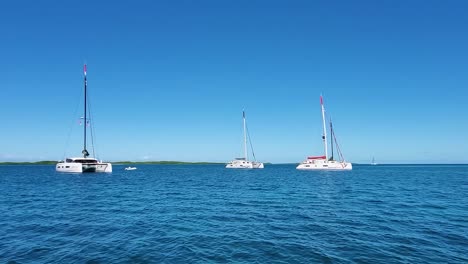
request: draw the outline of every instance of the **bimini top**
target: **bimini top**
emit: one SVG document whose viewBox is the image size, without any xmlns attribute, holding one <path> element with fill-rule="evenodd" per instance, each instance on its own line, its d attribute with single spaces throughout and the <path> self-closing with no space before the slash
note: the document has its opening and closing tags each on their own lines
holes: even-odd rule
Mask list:
<svg viewBox="0 0 468 264">
<path fill-rule="evenodd" d="M 312 160 L 321 159 L 326 159 L 326 156 L 310 156 L 306 158 Z"/>
</svg>

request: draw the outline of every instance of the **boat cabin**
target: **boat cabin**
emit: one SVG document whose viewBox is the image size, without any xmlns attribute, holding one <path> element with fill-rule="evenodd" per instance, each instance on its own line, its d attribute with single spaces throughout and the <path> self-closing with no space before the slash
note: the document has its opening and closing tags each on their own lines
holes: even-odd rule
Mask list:
<svg viewBox="0 0 468 264">
<path fill-rule="evenodd" d="M 98 160 L 90 158 L 67 158 L 66 161 L 68 163 L 76 163 L 89 164 L 93 164 L 98 163 Z"/>
</svg>

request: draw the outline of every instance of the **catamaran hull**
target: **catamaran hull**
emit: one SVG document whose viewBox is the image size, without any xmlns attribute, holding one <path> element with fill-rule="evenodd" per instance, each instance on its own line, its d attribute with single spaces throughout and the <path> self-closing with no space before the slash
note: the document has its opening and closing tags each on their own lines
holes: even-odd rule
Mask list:
<svg viewBox="0 0 468 264">
<path fill-rule="evenodd" d="M 352 164 L 348 162 L 343 162 L 323 163 L 317 163 L 319 164 L 305 162 L 300 164 L 296 167 L 296 169 L 301 170 L 352 170 Z"/>
<path fill-rule="evenodd" d="M 97 164 L 96 168 L 96 172 L 108 172 L 108 173 L 112 172 L 112 164 L 110 163 L 99 163 L 101 164 Z"/>
<path fill-rule="evenodd" d="M 237 162 L 232 162 L 228 164 L 227 163 L 226 168 L 235 169 L 262 169 L 264 168 L 264 164 L 260 162 L 247 162 L 243 163 Z"/>
<path fill-rule="evenodd" d="M 56 170 L 57 172 L 74 173 L 83 173 L 82 164 L 78 163 L 58 163 L 56 166 Z"/>
<path fill-rule="evenodd" d="M 85 164 L 78 163 L 58 163 L 56 166 L 56 172 L 75 173 L 104 172 L 111 173 L 112 171 L 112 164 L 110 163 Z"/>
<path fill-rule="evenodd" d="M 263 169 L 264 168 L 264 164 L 263 163 L 259 163 L 255 168 L 259 169 Z"/>
</svg>

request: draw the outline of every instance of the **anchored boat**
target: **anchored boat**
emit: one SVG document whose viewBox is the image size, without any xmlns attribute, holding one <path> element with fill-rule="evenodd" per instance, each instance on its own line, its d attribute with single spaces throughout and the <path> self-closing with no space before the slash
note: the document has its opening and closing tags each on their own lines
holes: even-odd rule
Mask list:
<svg viewBox="0 0 468 264">
<path fill-rule="evenodd" d="M 56 171 L 61 172 L 79 173 L 92 172 L 112 172 L 112 164 L 108 162 L 103 162 L 97 159 L 93 158 L 89 158 L 90 155 L 87 149 L 87 127 L 90 123 L 87 114 L 88 114 L 87 107 L 87 74 L 86 63 L 84 66 L 84 108 L 83 125 L 84 129 L 83 133 L 84 137 L 84 146 L 82 152 L 83 157 L 79 157 L 67 158 L 63 161 L 59 161 L 56 165 Z"/>
<path fill-rule="evenodd" d="M 324 155 L 320 156 L 313 156 L 309 157 L 304 161 L 297 166 L 296 169 L 303 170 L 352 170 L 352 164 L 345 161 L 336 139 L 331 120 L 330 123 L 330 134 L 331 152 L 332 152 L 330 157 L 328 157 L 327 137 L 327 133 L 325 117 L 325 112 L 322 95 L 320 98 L 321 109 L 322 113 L 323 133 L 322 137 L 324 146 Z M 334 159 L 333 146 L 335 142 L 339 156 L 340 160 L 338 161 Z"/>
<path fill-rule="evenodd" d="M 250 134 L 247 138 L 248 133 L 249 134 L 247 129 L 246 122 L 245 111 L 243 111 L 243 121 L 244 151 L 244 157 L 240 158 L 237 158 L 230 162 L 226 165 L 226 168 L 241 169 L 263 169 L 265 165 L 261 162 L 257 162 L 256 159 L 253 149 L 250 137 Z M 249 140 L 252 151 L 252 155 L 254 159 L 253 161 L 249 161 L 248 159 L 247 144 L 247 139 Z"/>
</svg>

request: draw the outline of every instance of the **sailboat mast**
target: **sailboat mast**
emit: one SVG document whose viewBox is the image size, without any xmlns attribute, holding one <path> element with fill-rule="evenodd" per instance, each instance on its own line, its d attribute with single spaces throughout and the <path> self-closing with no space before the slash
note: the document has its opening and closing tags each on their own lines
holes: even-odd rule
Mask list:
<svg viewBox="0 0 468 264">
<path fill-rule="evenodd" d="M 87 76 L 86 78 L 87 73 L 86 64 L 84 64 L 84 148 L 82 152 L 82 153 L 85 159 L 88 155 L 89 156 L 87 149 L 86 138 L 87 132 L 86 134 L 87 120 Z"/>
<path fill-rule="evenodd" d="M 333 160 L 334 159 L 333 142 L 334 134 L 333 130 L 332 121 L 330 117 L 330 137 L 331 149 L 331 153 L 330 160 Z"/>
<path fill-rule="evenodd" d="M 323 103 L 323 99 L 321 95 L 320 97 L 320 100 L 322 113 L 323 129 L 323 135 L 322 137 L 324 145 L 325 154 L 325 158 L 328 159 L 327 144 L 326 136 L 327 138 L 326 132 L 325 115 L 325 111 Z"/>
<path fill-rule="evenodd" d="M 246 127 L 245 112 L 243 109 L 243 122 L 244 138 L 244 157 L 247 162 L 247 142 Z"/>
</svg>

